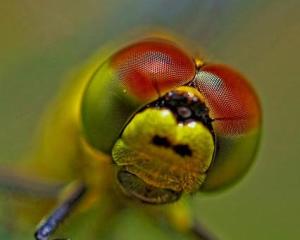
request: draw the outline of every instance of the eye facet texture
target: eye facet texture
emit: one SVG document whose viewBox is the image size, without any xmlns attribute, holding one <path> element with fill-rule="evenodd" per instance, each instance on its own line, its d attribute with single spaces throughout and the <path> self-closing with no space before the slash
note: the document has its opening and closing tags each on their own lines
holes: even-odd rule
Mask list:
<svg viewBox="0 0 300 240">
<path fill-rule="evenodd" d="M 260 106 L 256 94 L 252 88 L 242 75 L 235 71 L 224 65 L 211 64 L 203 67 L 197 74 L 196 79 L 194 82 L 196 87 L 205 97 L 211 113 L 212 118 L 215 119 L 215 123 L 216 131 L 221 134 L 230 135 L 242 134 L 247 132 L 258 126 L 260 122 Z"/>
<path fill-rule="evenodd" d="M 176 46 L 169 42 L 165 41 L 151 40 L 139 42 L 123 49 L 113 56 L 112 61 L 112 66 L 117 72 L 122 83 L 129 92 L 141 99 L 148 99 L 154 96 L 157 96 L 157 92 L 163 93 L 177 86 L 180 86 L 192 80 L 195 75 L 195 65 L 192 58 L 191 58 L 184 52 Z"/>
</svg>

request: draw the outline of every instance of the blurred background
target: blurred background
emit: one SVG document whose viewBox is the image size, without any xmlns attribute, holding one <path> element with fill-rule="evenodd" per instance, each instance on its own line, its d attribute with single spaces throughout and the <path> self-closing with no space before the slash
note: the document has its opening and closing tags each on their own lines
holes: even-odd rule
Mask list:
<svg viewBox="0 0 300 240">
<path fill-rule="evenodd" d="M 0 0 L 0 164 L 13 166 L 31 147 L 31 138 L 38 123 L 48 104 L 59 89 L 67 73 L 78 66 L 104 44 L 130 36 L 130 38 L 139 37 L 138 33 L 159 28 L 193 43 L 199 48 L 194 50 L 212 61 L 222 62 L 233 66 L 248 77 L 257 90 L 262 102 L 264 118 L 263 136 L 257 160 L 245 178 L 229 190 L 215 194 L 199 194 L 193 197 L 191 203 L 194 211 L 202 222 L 222 240 L 283 239 L 300 239 L 299 217 L 300 211 L 300 156 L 299 151 L 300 143 L 298 126 L 300 118 L 299 96 L 300 86 L 299 50 L 300 46 L 300 1 L 296 0 L 281 1 L 277 0 L 252 1 L 232 0 L 150 0 L 84 0 L 74 1 Z M 115 231 L 123 234 L 119 239 L 134 239 L 137 227 L 144 227 L 142 223 L 129 214 L 115 226 Z M 146 228 L 153 236 L 144 239 L 164 239 L 150 227 Z M 3 235 L 6 239 L 10 239 L 9 235 Z"/>
</svg>

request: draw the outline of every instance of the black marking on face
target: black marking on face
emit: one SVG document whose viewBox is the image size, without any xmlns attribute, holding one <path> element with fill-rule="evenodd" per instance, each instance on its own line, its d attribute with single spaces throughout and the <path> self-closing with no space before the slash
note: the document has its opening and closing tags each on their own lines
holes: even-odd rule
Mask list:
<svg viewBox="0 0 300 240">
<path fill-rule="evenodd" d="M 183 144 L 179 144 L 174 146 L 173 145 L 173 150 L 178 154 L 183 157 L 186 156 L 192 156 L 192 151 L 189 147 L 188 145 Z"/>
<path fill-rule="evenodd" d="M 172 145 L 172 143 L 165 137 L 161 137 L 157 135 L 155 135 L 152 139 L 151 143 L 159 147 L 169 148 L 173 150 L 174 152 L 182 157 L 189 156 L 189 157 L 192 156 L 192 151 L 188 145 L 186 144 L 180 144 Z"/>
<path fill-rule="evenodd" d="M 165 137 L 161 137 L 157 135 L 155 135 L 152 139 L 152 143 L 157 146 L 159 146 L 166 147 L 166 148 L 171 146 L 171 144 L 167 138 Z"/>
</svg>

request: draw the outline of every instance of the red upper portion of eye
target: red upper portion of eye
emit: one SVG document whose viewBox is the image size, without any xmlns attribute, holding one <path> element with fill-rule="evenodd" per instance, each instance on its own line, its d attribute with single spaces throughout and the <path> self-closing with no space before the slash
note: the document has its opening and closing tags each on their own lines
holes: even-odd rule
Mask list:
<svg viewBox="0 0 300 240">
<path fill-rule="evenodd" d="M 123 49 L 113 56 L 112 61 L 112 66 L 116 69 L 120 79 L 128 91 L 136 97 L 142 100 L 147 100 L 156 96 L 158 91 L 161 93 L 165 92 L 173 88 L 184 84 L 192 80 L 195 75 L 195 65 L 192 59 L 184 52 L 176 46 L 171 43 L 166 41 L 150 40 L 139 42 Z"/>
<path fill-rule="evenodd" d="M 199 91 L 204 95 L 210 110 L 211 117 L 216 120 L 214 123 L 216 130 L 224 134 L 232 135 L 245 133 L 259 126 L 261 115 L 259 101 L 253 89 L 243 76 L 227 66 L 215 64 L 202 66 L 195 79 L 195 84 Z"/>
</svg>

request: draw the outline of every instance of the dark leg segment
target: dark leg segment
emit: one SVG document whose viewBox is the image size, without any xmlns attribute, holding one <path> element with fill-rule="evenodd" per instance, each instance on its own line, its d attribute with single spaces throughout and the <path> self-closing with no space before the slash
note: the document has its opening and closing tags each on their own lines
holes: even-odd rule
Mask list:
<svg viewBox="0 0 300 240">
<path fill-rule="evenodd" d="M 199 222 L 195 222 L 193 225 L 192 230 L 193 233 L 196 238 L 200 240 L 217 240 L 217 238 L 210 232 L 202 226 Z"/>
<path fill-rule="evenodd" d="M 47 240 L 52 233 L 57 229 L 59 225 L 74 208 L 77 205 L 84 195 L 86 191 L 86 186 L 82 184 L 77 184 L 71 193 L 59 204 L 47 218 L 42 220 L 38 227 L 38 228 L 35 233 L 35 239 L 38 240 Z"/>
</svg>

